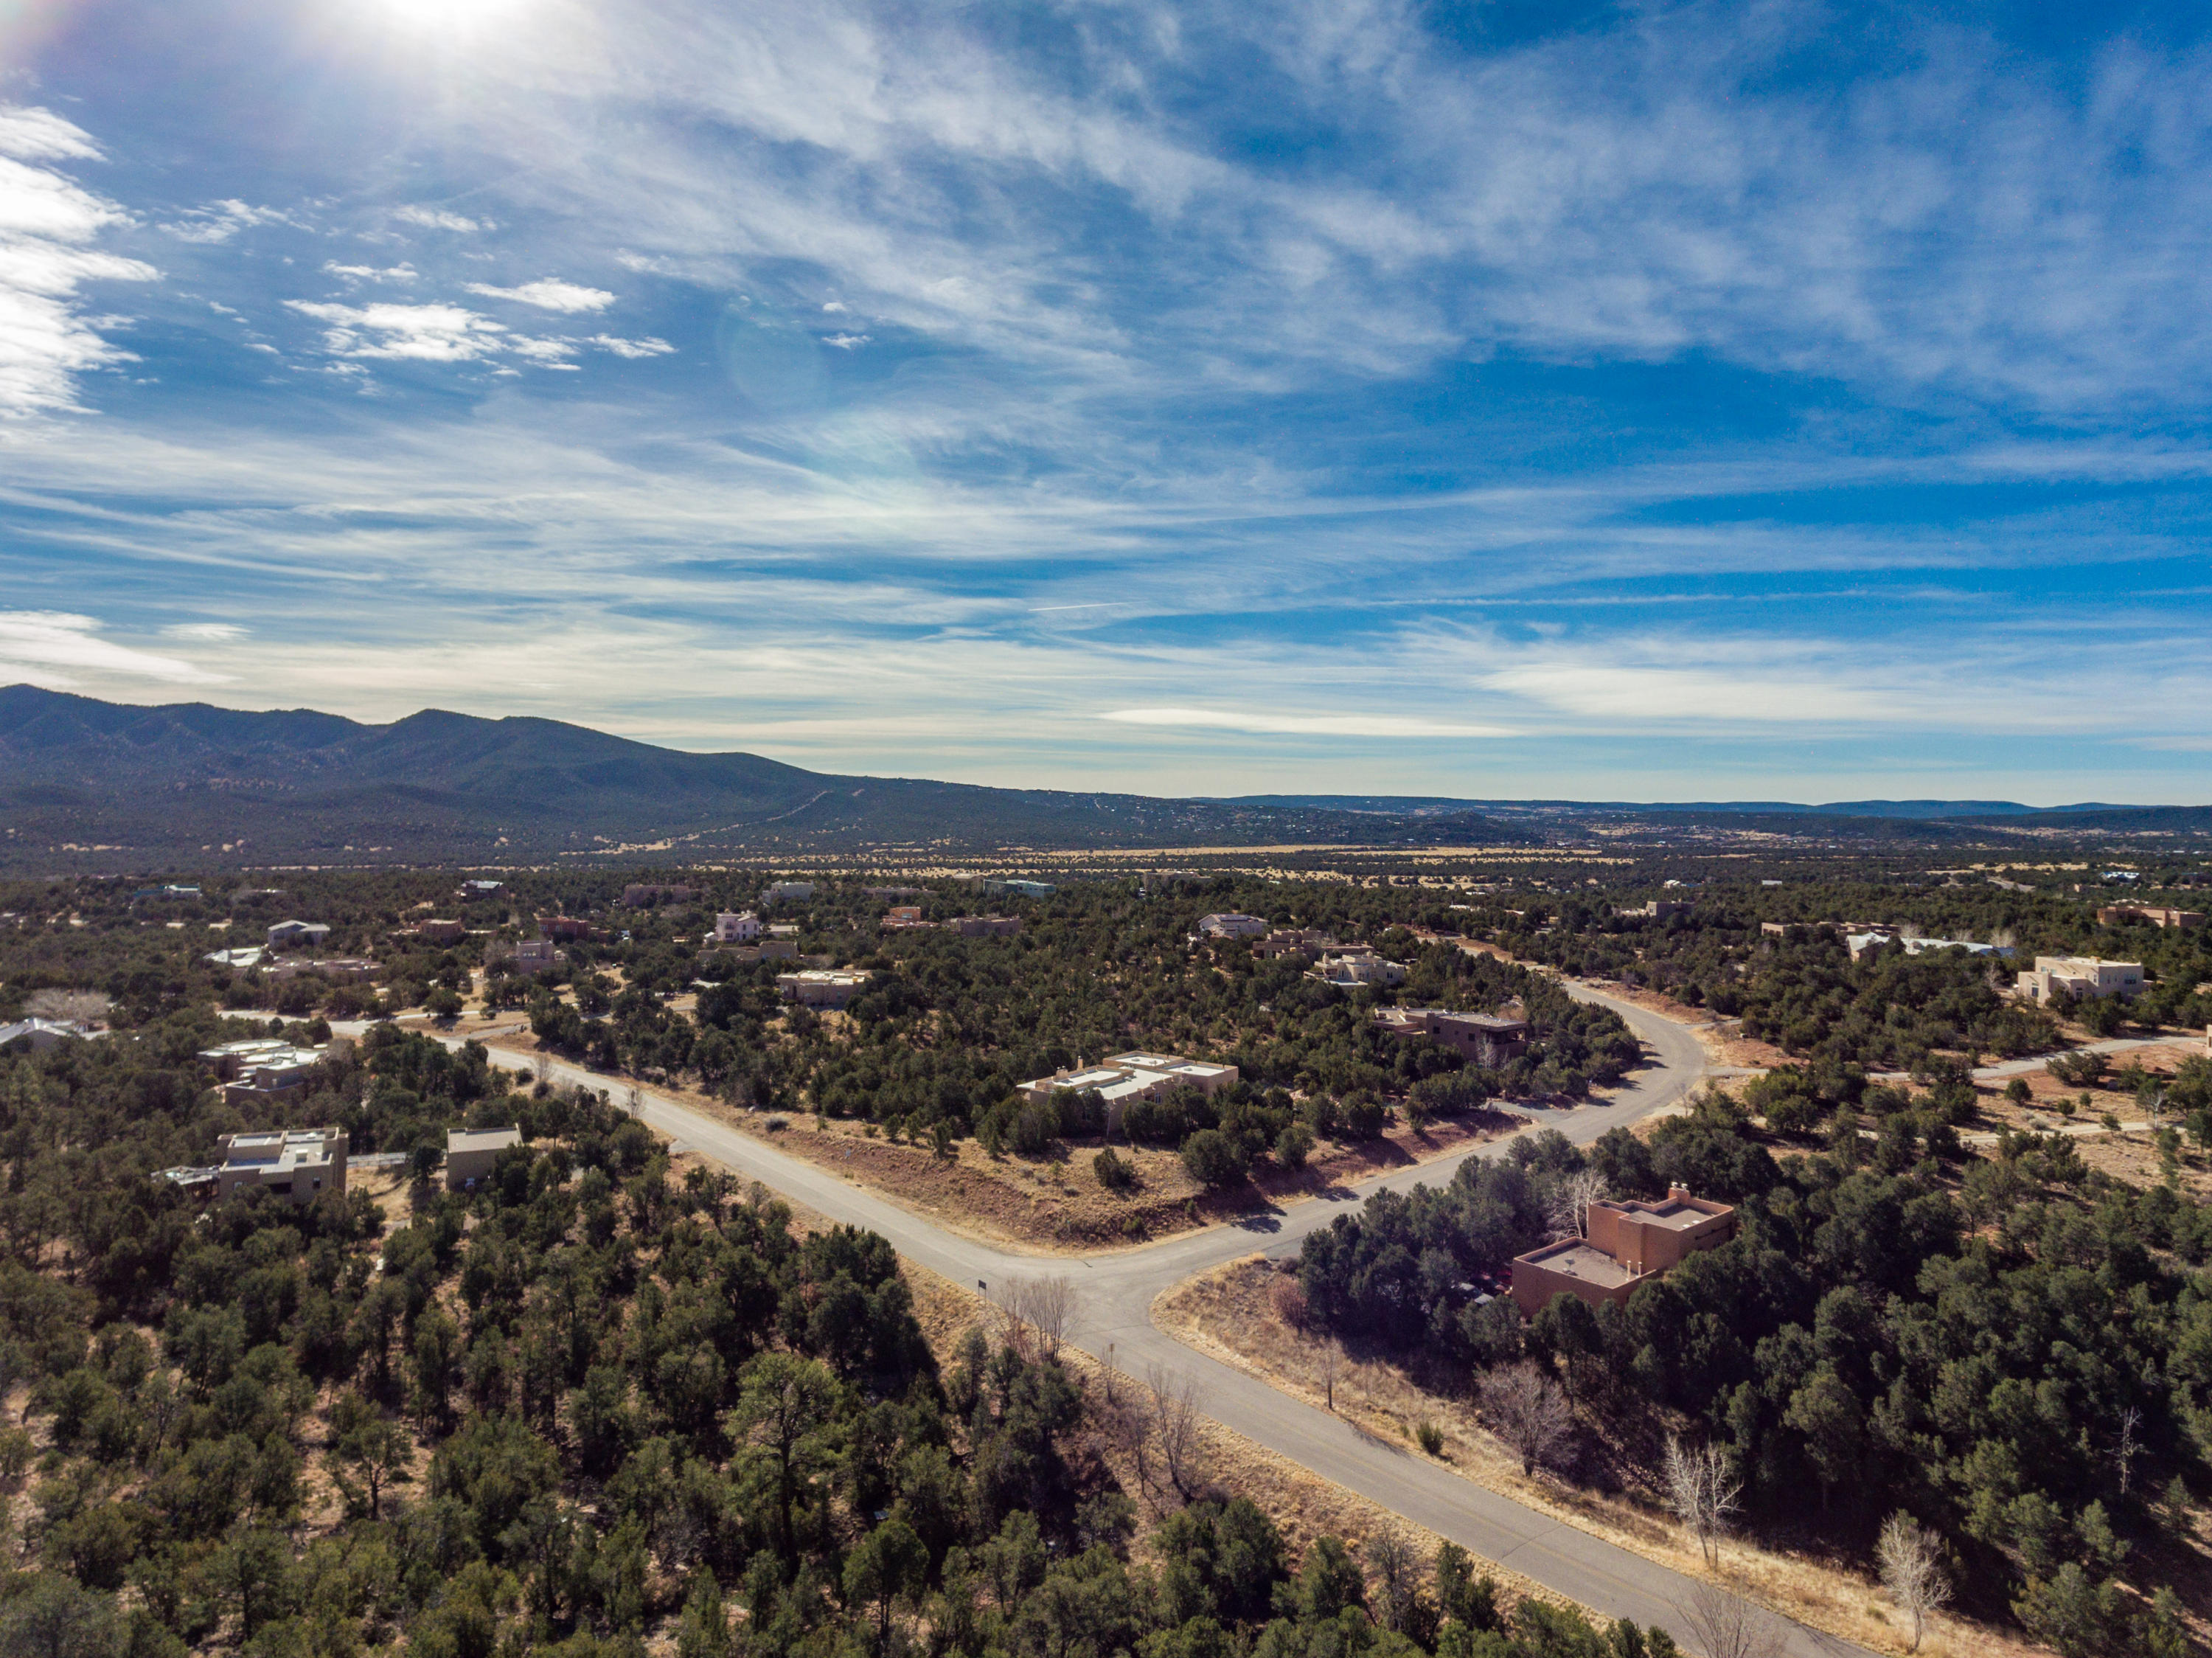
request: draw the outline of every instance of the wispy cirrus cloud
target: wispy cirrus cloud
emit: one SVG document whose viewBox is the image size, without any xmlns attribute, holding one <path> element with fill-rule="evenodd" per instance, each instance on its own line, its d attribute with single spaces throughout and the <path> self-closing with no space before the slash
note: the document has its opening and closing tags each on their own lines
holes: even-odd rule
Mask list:
<svg viewBox="0 0 2212 1658">
<path fill-rule="evenodd" d="M 95 618 L 75 613 L 0 610 L 0 674 L 57 689 L 72 689 L 88 679 L 156 681 L 169 684 L 214 684 L 222 678 L 180 658 L 144 651 L 101 637 L 104 624 Z"/>
<path fill-rule="evenodd" d="M 289 212 L 265 206 L 258 206 L 237 199 L 225 199 L 187 210 L 177 219 L 162 224 L 161 229 L 180 241 L 212 246 L 227 242 L 244 230 L 268 224 L 297 225 L 300 222 Z"/>
<path fill-rule="evenodd" d="M 613 303 L 616 296 L 611 292 L 548 277 L 513 287 L 502 287 L 478 283 L 467 283 L 467 290 L 477 296 L 527 305 L 540 309 L 568 314 L 603 310 Z"/>
<path fill-rule="evenodd" d="M 42 107 L 0 108 L 0 418 L 77 409 L 79 376 L 131 359 L 102 332 L 115 323 L 87 311 L 82 297 L 88 286 L 106 282 L 149 283 L 159 274 L 152 265 L 90 246 L 100 235 L 129 222 L 122 206 L 82 186 L 53 163 L 96 160 L 100 154 L 88 133 Z"/>
</svg>

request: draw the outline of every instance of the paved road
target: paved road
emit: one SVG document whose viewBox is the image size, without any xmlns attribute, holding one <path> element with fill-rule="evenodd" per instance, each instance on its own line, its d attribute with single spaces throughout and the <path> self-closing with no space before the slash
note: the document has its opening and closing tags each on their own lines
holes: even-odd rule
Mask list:
<svg viewBox="0 0 2212 1658">
<path fill-rule="evenodd" d="M 641 1090 L 641 1116 L 647 1124 L 707 1156 L 826 1216 L 879 1231 L 902 1254 L 957 1283 L 1000 1290 L 1011 1277 L 1064 1273 L 1076 1280 L 1084 1314 L 1073 1344 L 1139 1378 L 1155 1362 L 1196 1377 L 1209 1415 L 1258 1443 L 1467 1548 L 1606 1614 L 1683 1631 L 1677 1606 L 1691 1586 L 1683 1576 L 1462 1478 L 1411 1450 L 1358 1431 L 1342 1420 L 1189 1347 L 1152 1325 L 1149 1309 L 1159 1294 L 1195 1273 L 1258 1250 L 1277 1258 L 1296 1254 L 1304 1236 L 1377 1192 L 1443 1183 L 1468 1157 L 1499 1155 L 1510 1136 L 1249 1220 L 1170 1238 L 1146 1247 L 1079 1258 L 1035 1256 L 956 1234 L 821 1165 L 789 1155 L 675 1101 Z M 1579 1144 L 1683 1098 L 1705 1075 L 1705 1055 L 1688 1028 L 1582 985 L 1569 985 L 1571 994 L 1614 1009 L 1644 1041 L 1651 1062 L 1607 1104 L 1536 1112 L 1528 1133 L 1552 1125 Z M 1863 1652 L 1863 1648 L 1794 1624 L 1784 1633 L 1786 1658 Z M 554 1067 L 561 1079 L 606 1088 L 607 1076 L 563 1063 Z"/>
</svg>

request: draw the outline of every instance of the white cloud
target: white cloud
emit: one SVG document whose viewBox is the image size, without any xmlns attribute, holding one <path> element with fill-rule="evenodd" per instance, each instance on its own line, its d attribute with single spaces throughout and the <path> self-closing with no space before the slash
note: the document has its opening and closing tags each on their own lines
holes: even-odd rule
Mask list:
<svg viewBox="0 0 2212 1658">
<path fill-rule="evenodd" d="M 242 625 L 228 623 L 196 623 L 173 625 L 161 629 L 164 637 L 198 642 L 227 643 L 247 637 L 248 630 Z"/>
<path fill-rule="evenodd" d="M 616 298 L 611 292 L 570 283 L 554 278 L 544 278 L 516 287 L 502 287 L 481 283 L 467 283 L 468 290 L 482 296 L 526 304 L 542 309 L 562 313 L 575 313 L 605 309 Z"/>
<path fill-rule="evenodd" d="M 474 219 L 443 210 L 410 204 L 397 209 L 393 216 L 398 221 L 420 227 L 462 233 L 472 233 L 494 228 L 489 222 Z"/>
<path fill-rule="evenodd" d="M 1466 738 L 1502 738 L 1518 735 L 1507 728 L 1413 716 L 1368 714 L 1282 714 L 1237 710 L 1161 706 L 1126 708 L 1101 713 L 1097 718 L 1117 723 L 1142 726 L 1215 728 L 1250 734 L 1401 739 Z"/>
<path fill-rule="evenodd" d="M 676 350 L 669 342 L 654 337 L 633 339 L 602 334 L 591 337 L 590 343 L 620 357 L 635 359 L 671 353 Z"/>
<path fill-rule="evenodd" d="M 161 225 L 164 231 L 180 241 L 208 246 L 227 242 L 242 230 L 273 222 L 297 226 L 300 222 L 283 210 L 252 205 L 238 199 L 225 199 L 186 210 L 183 218 Z"/>
<path fill-rule="evenodd" d="M 149 281 L 159 274 L 151 265 L 87 247 L 102 232 L 128 222 L 124 210 L 40 162 L 97 158 L 98 151 L 81 129 L 41 108 L 0 109 L 0 418 L 78 408 L 77 378 L 85 372 L 132 359 L 101 334 L 102 326 L 119 326 L 119 320 L 87 314 L 77 298 L 86 284 L 104 281 Z"/>
<path fill-rule="evenodd" d="M 840 333 L 823 338 L 823 343 L 832 347 L 849 350 L 866 344 L 871 343 L 871 336 L 864 333 Z"/>
<path fill-rule="evenodd" d="M 466 362 L 482 359 L 507 348 L 502 326 L 461 307 L 447 304 L 408 305 L 377 302 L 361 307 L 288 300 L 288 308 L 330 325 L 324 333 L 325 347 L 337 357 L 360 359 L 407 359 L 437 362 Z"/>
<path fill-rule="evenodd" d="M 78 676 L 121 677 L 188 684 L 220 682 L 222 679 L 182 660 L 138 650 L 98 637 L 102 623 L 92 617 L 64 613 L 0 610 L 0 672 L 52 688 L 69 688 L 83 682 Z"/>
<path fill-rule="evenodd" d="M 0 107 L 0 155 L 33 162 L 100 159 L 100 153 L 88 134 L 73 124 L 48 110 L 33 107 Z"/>
<path fill-rule="evenodd" d="M 410 264 L 404 262 L 394 266 L 382 268 L 329 261 L 322 268 L 325 272 L 345 279 L 349 286 L 355 286 L 362 282 L 411 283 L 417 280 L 418 274 Z"/>
</svg>

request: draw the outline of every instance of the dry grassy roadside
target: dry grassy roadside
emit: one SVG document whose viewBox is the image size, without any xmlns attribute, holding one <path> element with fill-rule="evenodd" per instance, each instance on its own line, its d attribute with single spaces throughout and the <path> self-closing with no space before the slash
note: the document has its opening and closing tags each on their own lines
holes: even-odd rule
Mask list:
<svg viewBox="0 0 2212 1658">
<path fill-rule="evenodd" d="M 1470 1404 L 1424 1390 L 1394 1365 L 1348 1361 L 1335 1380 L 1335 1411 L 1369 1432 L 1411 1444 L 1417 1423 L 1431 1422 L 1443 1436 L 1442 1462 L 1465 1478 L 1687 1576 L 1710 1577 L 1698 1551 L 1653 1496 L 1632 1490 L 1612 1495 L 1521 1474 L 1517 1460 L 1480 1426 Z M 1274 1270 L 1256 1255 L 1202 1273 L 1164 1294 L 1152 1308 L 1155 1323 L 1197 1348 L 1291 1393 L 1322 1405 L 1327 1392 L 1319 1370 L 1320 1343 L 1283 1322 L 1271 1305 Z M 1904 1654 L 1910 1632 L 1867 1578 L 1806 1554 L 1759 1549 L 1738 1540 L 1727 1545 L 1723 1557 L 1730 1583 L 1798 1621 L 1880 1652 Z M 1936 1658 L 2027 1658 L 2043 1650 L 2003 1631 L 1947 1616 L 1933 1619 L 1919 1651 Z"/>
<path fill-rule="evenodd" d="M 1247 1497 L 1268 1514 L 1283 1534 L 1292 1570 L 1316 1539 L 1332 1534 L 1354 1545 L 1388 1532 L 1401 1537 L 1425 1560 L 1431 1559 L 1443 1539 L 1214 1422 L 1203 1423 L 1200 1462 L 1209 1483 L 1231 1494 Z M 969 1329 L 1003 1330 L 1003 1315 L 995 1303 L 908 1259 L 901 1266 L 914 1298 L 915 1316 L 940 1363 L 949 1365 Z M 1059 1357 L 1093 1399 L 1109 1405 L 1138 1397 L 1145 1385 L 1072 1347 L 1063 1347 Z M 1501 1606 L 1508 1609 L 1525 1598 L 1566 1607 L 1577 1604 L 1501 1565 L 1477 1557 L 1475 1570 L 1498 1583 Z M 1146 1492 L 1133 1457 L 1108 1434 L 1093 1429 L 1079 1453 L 1099 1458 L 1124 1490 L 1134 1495 Z M 1140 1495 L 1143 1520 L 1132 1558 L 1147 1560 L 1151 1527 L 1175 1504 Z"/>
</svg>

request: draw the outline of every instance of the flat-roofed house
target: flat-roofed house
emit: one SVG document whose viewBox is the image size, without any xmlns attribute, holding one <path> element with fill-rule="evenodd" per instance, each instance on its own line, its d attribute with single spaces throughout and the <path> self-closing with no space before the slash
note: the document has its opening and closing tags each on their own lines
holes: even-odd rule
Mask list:
<svg viewBox="0 0 2212 1658">
<path fill-rule="evenodd" d="M 1118 1131 L 1127 1104 L 1133 1100 L 1162 1098 L 1180 1087 L 1193 1087 L 1209 1097 L 1239 1081 L 1237 1067 L 1148 1051 L 1132 1051 L 1115 1055 L 1094 1065 L 1066 1070 L 1023 1083 L 1018 1092 L 1030 1100 L 1047 1100 L 1058 1092 L 1097 1093 L 1105 1107 L 1107 1133 Z"/>
<path fill-rule="evenodd" d="M 2147 922 L 2161 929 L 2171 927 L 2181 930 L 2197 930 L 2204 925 L 2205 913 L 2175 908 L 2138 905 L 2118 905 L 2101 907 L 2096 911 L 2096 920 L 2100 926 L 2117 926 L 2130 921 Z"/>
<path fill-rule="evenodd" d="M 349 1136 L 338 1128 L 273 1130 L 226 1135 L 217 1140 L 222 1161 L 214 1173 L 217 1200 L 228 1198 L 241 1191 L 258 1186 L 301 1206 L 311 1204 L 325 1192 L 345 1192 Z"/>
<path fill-rule="evenodd" d="M 1522 1314 L 1532 1318 L 1559 1292 L 1572 1294 L 1595 1308 L 1609 1301 L 1624 1307 L 1638 1283 L 1678 1265 L 1692 1253 L 1721 1246 L 1735 1236 L 1738 1222 L 1734 1207 L 1695 1197 L 1676 1186 L 1663 1200 L 1597 1200 L 1587 1210 L 1587 1237 L 1560 1240 L 1516 1258 L 1511 1265 L 1511 1293 Z"/>
<path fill-rule="evenodd" d="M 2106 997 L 2130 999 L 2141 993 L 2145 981 L 2142 964 L 2082 957 L 2037 956 L 2034 968 L 2017 974 L 2018 991 L 2033 1001 L 2046 1003 L 2061 995 L 2079 1000 Z"/>
<path fill-rule="evenodd" d="M 521 1143 L 519 1130 L 512 1127 L 479 1131 L 449 1131 L 447 1138 L 445 1173 L 447 1191 L 468 1192 L 492 1175 L 500 1153 Z"/>
<path fill-rule="evenodd" d="M 416 923 L 412 931 L 425 942 L 448 943 L 459 942 L 466 936 L 465 923 L 459 919 L 427 918 Z"/>
<path fill-rule="evenodd" d="M 927 930 L 931 924 L 924 919 L 921 906 L 908 905 L 894 906 L 883 917 L 879 923 L 879 930 Z"/>
<path fill-rule="evenodd" d="M 1201 916 L 1197 923 L 1199 932 L 1204 936 L 1218 939 L 1246 939 L 1264 937 L 1269 930 L 1268 923 L 1263 918 L 1240 912 L 1215 912 Z"/>
<path fill-rule="evenodd" d="M 1405 964 L 1384 959 L 1369 947 L 1350 947 L 1324 953 L 1304 976 L 1343 990 L 1371 985 L 1395 986 L 1404 982 L 1409 971 Z"/>
<path fill-rule="evenodd" d="M 1486 1013 L 1462 1013 L 1437 1009 L 1382 1008 L 1374 1010 L 1371 1017 L 1375 1026 L 1387 1033 L 1407 1039 L 1432 1040 L 1454 1050 L 1466 1063 L 1496 1069 L 1507 1064 L 1524 1051 L 1532 1030 L 1527 1019 Z"/>
<path fill-rule="evenodd" d="M 955 917 L 950 923 L 951 929 L 962 936 L 969 937 L 1018 936 L 1023 930 L 1023 920 L 1018 917 L 986 916 Z"/>
<path fill-rule="evenodd" d="M 842 1009 L 868 984 L 870 974 L 851 971 L 808 968 L 777 975 L 776 984 L 782 998 L 809 1007 Z"/>
</svg>

